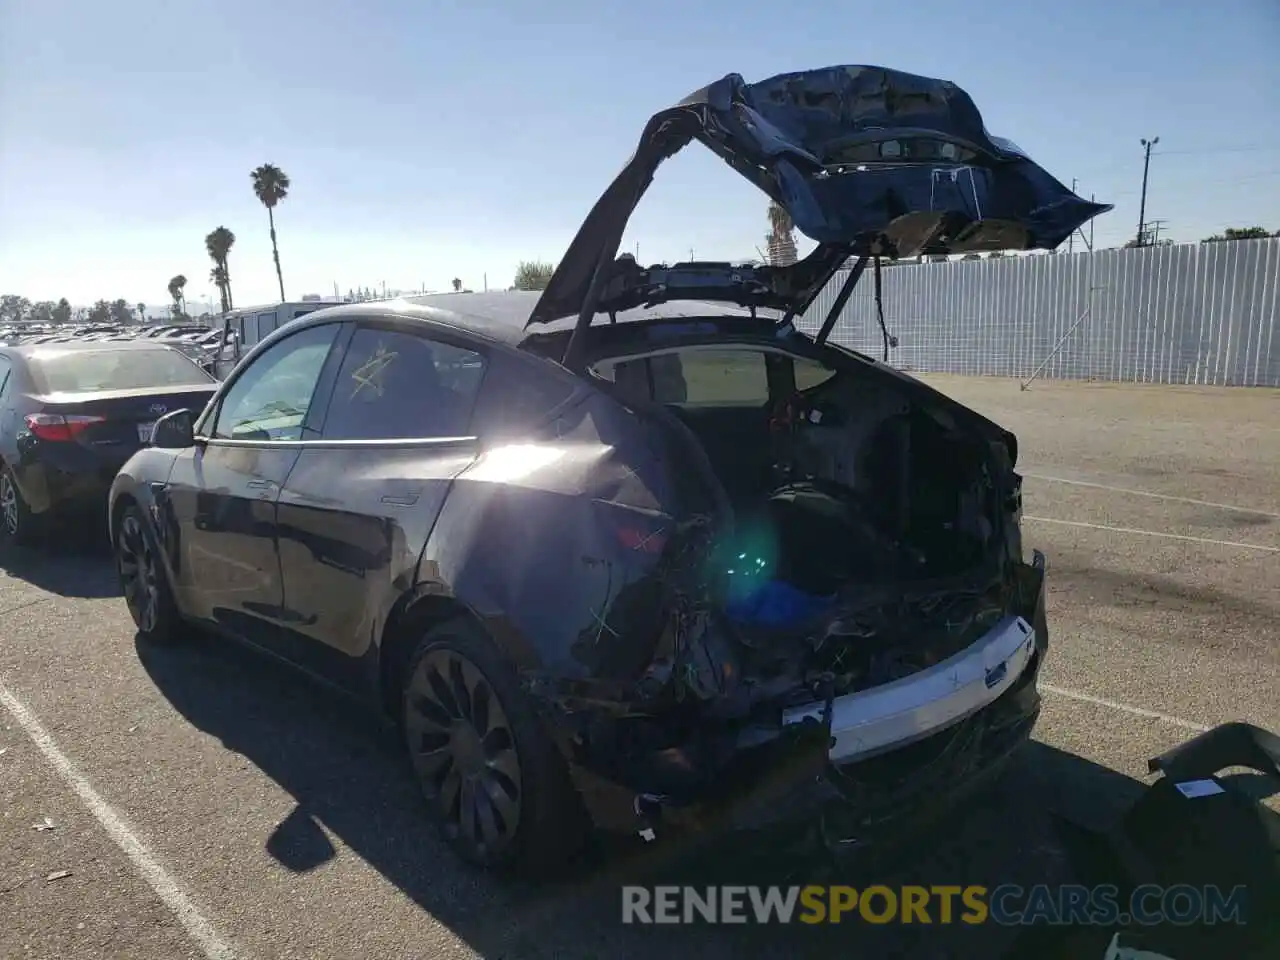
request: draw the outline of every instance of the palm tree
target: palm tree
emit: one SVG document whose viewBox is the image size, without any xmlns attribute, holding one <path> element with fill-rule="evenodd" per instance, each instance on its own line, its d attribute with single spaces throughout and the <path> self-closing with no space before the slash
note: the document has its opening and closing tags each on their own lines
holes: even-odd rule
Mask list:
<svg viewBox="0 0 1280 960">
<path fill-rule="evenodd" d="M 221 312 L 226 314 L 229 310 L 228 298 L 225 269 L 220 265 L 216 265 L 211 269 L 210 278 L 217 288 L 219 292 L 221 305 Z"/>
<path fill-rule="evenodd" d="M 788 266 L 797 262 L 798 256 L 794 235 L 794 223 L 788 211 L 775 201 L 771 201 L 768 208 L 768 218 L 772 229 L 767 237 L 768 250 L 770 263 L 777 266 Z"/>
<path fill-rule="evenodd" d="M 173 301 L 174 312 L 177 316 L 185 313 L 185 306 L 184 289 L 188 279 L 183 275 L 180 274 L 173 277 L 168 283 L 168 291 Z"/>
<path fill-rule="evenodd" d="M 454 278 L 452 281 L 452 285 L 454 292 L 460 292 L 462 285 L 462 281 L 458 278 Z"/>
<path fill-rule="evenodd" d="M 268 211 L 273 255 L 279 286 L 280 298 L 282 302 L 286 299 L 278 250 L 276 231 L 274 225 L 274 209 L 278 203 L 287 197 L 290 184 L 290 180 L 287 174 L 279 168 L 271 164 L 264 164 L 250 172 L 255 194 Z"/>
<path fill-rule="evenodd" d="M 233 308 L 228 259 L 230 251 L 236 240 L 234 233 L 224 226 L 219 226 L 208 234 L 205 239 L 206 249 L 214 263 L 213 278 L 219 290 L 223 314 Z"/>
<path fill-rule="evenodd" d="M 146 323 L 146 303 L 138 303 L 136 307 L 139 323 Z"/>
</svg>

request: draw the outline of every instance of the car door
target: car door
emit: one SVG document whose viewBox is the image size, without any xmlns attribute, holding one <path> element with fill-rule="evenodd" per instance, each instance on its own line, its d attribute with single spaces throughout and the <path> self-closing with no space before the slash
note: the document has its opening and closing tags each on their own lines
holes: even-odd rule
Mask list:
<svg viewBox="0 0 1280 960">
<path fill-rule="evenodd" d="M 418 559 L 454 477 L 474 461 L 478 443 L 469 431 L 472 411 L 486 365 L 485 356 L 466 338 L 428 337 L 421 322 L 388 320 L 359 323 L 334 378 L 319 440 L 306 440 L 278 501 L 280 561 L 294 654 L 307 657 L 313 670 L 345 686 L 360 686 L 362 660 L 376 639 L 393 601 L 413 585 Z"/>
<path fill-rule="evenodd" d="M 219 399 L 197 425 L 198 443 L 178 455 L 162 497 L 176 530 L 176 587 L 184 610 L 248 640 L 274 647 L 280 624 L 285 617 L 276 532 L 276 500 L 301 451 L 301 442 L 307 434 L 314 396 L 345 328 L 340 321 L 304 328 L 274 343 L 236 372 Z"/>
</svg>

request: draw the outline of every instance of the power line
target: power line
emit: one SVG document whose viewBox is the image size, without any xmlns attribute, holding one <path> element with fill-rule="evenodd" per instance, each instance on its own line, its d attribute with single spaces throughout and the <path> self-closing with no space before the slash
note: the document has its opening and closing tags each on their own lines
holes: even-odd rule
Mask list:
<svg viewBox="0 0 1280 960">
<path fill-rule="evenodd" d="M 1196 178 L 1195 186 L 1203 186 L 1226 183 L 1240 183 L 1280 176 L 1280 168 L 1271 170 L 1254 172 L 1239 176 L 1206 179 Z M 1110 198 L 1133 195 L 1139 193 L 1137 188 L 1114 191 L 1107 191 L 1106 197 Z"/>
<path fill-rule="evenodd" d="M 1152 157 L 1191 157 L 1215 154 L 1272 153 L 1280 153 L 1280 144 L 1267 145 L 1261 144 L 1220 147 L 1152 151 Z M 1088 175 L 1096 176 L 1124 168 L 1131 168 L 1131 161 L 1117 161 L 1094 167 L 1087 167 L 1082 171 Z"/>
<path fill-rule="evenodd" d="M 1280 152 L 1280 145 L 1244 145 L 1244 146 L 1171 150 L 1158 151 L 1154 154 L 1158 156 L 1191 155 L 1227 153 L 1266 152 Z"/>
</svg>

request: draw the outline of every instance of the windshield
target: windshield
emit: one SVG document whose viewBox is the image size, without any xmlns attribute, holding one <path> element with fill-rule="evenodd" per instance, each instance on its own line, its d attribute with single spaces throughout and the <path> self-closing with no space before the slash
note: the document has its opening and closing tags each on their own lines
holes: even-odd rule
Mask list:
<svg viewBox="0 0 1280 960">
<path fill-rule="evenodd" d="M 43 381 L 45 393 L 79 393 L 161 387 L 198 386 L 213 382 L 211 377 L 182 354 L 168 349 L 68 351 L 33 357 L 32 368 L 38 382 Z"/>
</svg>

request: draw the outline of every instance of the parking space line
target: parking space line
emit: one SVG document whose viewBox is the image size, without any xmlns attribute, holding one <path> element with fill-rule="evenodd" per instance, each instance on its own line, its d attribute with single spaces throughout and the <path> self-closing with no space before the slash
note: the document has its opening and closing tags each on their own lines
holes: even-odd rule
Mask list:
<svg viewBox="0 0 1280 960">
<path fill-rule="evenodd" d="M 15 612 L 38 604 L 47 602 L 51 597 L 43 596 L 24 601 L 0 611 L 0 617 L 6 616 Z"/>
<path fill-rule="evenodd" d="M 1129 495 L 1144 497 L 1257 515 L 1280 520 L 1280 513 L 1230 504 L 1140 490 L 1095 482 L 1078 480 L 1033 473 L 1023 473 L 1023 477 L 1049 482 L 1053 482 L 1090 488 Z"/>
<path fill-rule="evenodd" d="M 173 876 L 164 868 L 127 823 L 94 788 L 65 755 L 34 714 L 1 683 L 0 701 L 21 727 L 36 747 L 83 803 L 160 899 L 173 913 L 208 960 L 236 960 L 237 954 L 187 895 Z"/>
<path fill-rule="evenodd" d="M 1022 519 L 1026 521 L 1054 524 L 1170 539 L 1273 553 L 1280 553 L 1280 547 L 1175 534 L 1159 531 L 1122 527 L 1078 521 L 1024 515 Z"/>
<path fill-rule="evenodd" d="M 1209 727 L 1195 722 L 1139 707 L 1042 682 L 1038 685 L 1040 690 L 1065 698 L 1104 707 L 1148 719 L 1158 720 L 1171 725 L 1199 733 L 1207 731 Z"/>
</svg>

